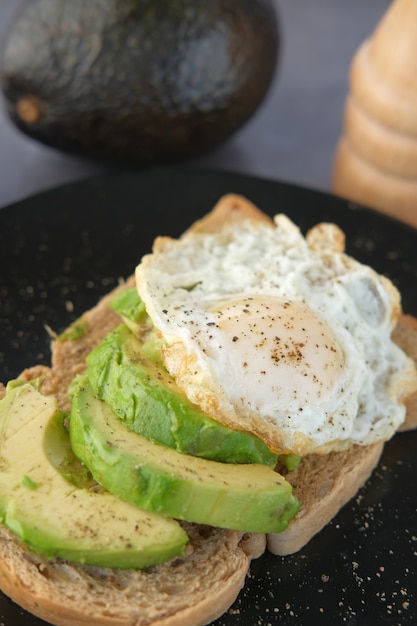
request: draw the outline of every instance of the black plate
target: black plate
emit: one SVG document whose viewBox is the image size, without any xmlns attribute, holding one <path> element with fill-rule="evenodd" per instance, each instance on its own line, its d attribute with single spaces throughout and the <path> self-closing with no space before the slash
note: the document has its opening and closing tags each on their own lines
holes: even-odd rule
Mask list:
<svg viewBox="0 0 417 626">
<path fill-rule="evenodd" d="M 232 192 L 244 194 L 268 213 L 285 212 L 304 230 L 319 221 L 336 221 L 347 234 L 347 251 L 390 277 L 402 292 L 404 310 L 417 316 L 417 231 L 386 217 L 331 196 L 291 185 L 228 173 L 175 169 L 140 173 L 128 172 L 58 188 L 0 210 L 0 380 L 8 380 L 29 364 L 49 361 L 47 326 L 59 332 L 117 283 L 118 279 L 129 275 L 143 253 L 149 252 L 153 237 L 159 234 L 178 235 L 195 219 L 206 213 L 223 193 Z M 319 625 L 392 626 L 417 623 L 417 493 L 415 486 L 417 471 L 417 433 L 398 435 L 387 444 L 380 466 L 358 496 L 341 511 L 337 517 L 298 554 L 283 559 L 267 555 L 253 562 L 247 584 L 232 609 L 216 622 L 217 626 Z M 40 626 L 43 622 L 22 611 L 0 594 L 0 622 L 2 626 Z"/>
</svg>

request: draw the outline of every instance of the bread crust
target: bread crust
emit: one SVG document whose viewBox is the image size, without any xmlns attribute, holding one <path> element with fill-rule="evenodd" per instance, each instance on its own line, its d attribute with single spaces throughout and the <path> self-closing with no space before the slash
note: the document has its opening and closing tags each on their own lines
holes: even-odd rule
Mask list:
<svg viewBox="0 0 417 626">
<path fill-rule="evenodd" d="M 405 351 L 414 361 L 417 365 L 417 319 L 410 315 L 406 314 L 402 314 L 396 327 L 393 333 L 393 338 L 397 345 Z M 405 402 L 407 410 L 406 419 L 399 429 L 399 433 L 417 428 L 417 392 L 406 398 Z"/>
<path fill-rule="evenodd" d="M 139 571 L 96 568 L 52 560 L 47 560 L 27 550 L 6 527 L 0 527 L 0 586 L 5 593 L 23 608 L 46 621 L 57 626 L 185 626 L 204 626 L 223 614 L 233 603 L 244 583 L 251 559 L 265 549 L 265 538 L 261 535 L 254 536 L 251 542 L 242 541 L 241 533 L 191 525 L 187 526 L 191 539 L 192 553 L 184 558 L 178 558 L 154 568 Z"/>
<path fill-rule="evenodd" d="M 353 498 L 361 486 L 365 483 L 378 463 L 384 447 L 383 442 L 368 446 L 354 446 L 347 451 L 330 453 L 324 457 L 320 455 L 312 454 L 305 457 L 297 470 L 287 473 L 286 479 L 293 485 L 294 492 L 303 504 L 295 517 L 291 521 L 287 529 L 279 534 L 268 534 L 267 539 L 267 547 L 269 551 L 276 555 L 284 556 L 298 551 L 333 518 L 346 503 Z"/>
<path fill-rule="evenodd" d="M 201 219 L 194 222 L 184 233 L 185 236 L 188 232 L 199 233 L 215 233 L 223 228 L 240 222 L 244 219 L 248 219 L 256 221 L 261 221 L 273 226 L 273 220 L 255 205 L 244 197 L 239 195 L 230 193 L 221 197 L 211 211 Z"/>
</svg>

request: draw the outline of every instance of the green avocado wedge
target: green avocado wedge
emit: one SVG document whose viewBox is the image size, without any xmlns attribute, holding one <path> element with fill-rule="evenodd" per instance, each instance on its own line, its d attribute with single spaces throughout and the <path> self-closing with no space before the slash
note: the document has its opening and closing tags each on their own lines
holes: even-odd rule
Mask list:
<svg viewBox="0 0 417 626">
<path fill-rule="evenodd" d="M 106 403 L 96 398 L 86 378 L 81 380 L 74 393 L 70 423 L 70 440 L 74 452 L 89 469 L 97 481 L 114 494 L 136 505 L 160 514 L 183 520 L 242 531 L 260 533 L 279 532 L 285 529 L 299 507 L 299 502 L 293 494 L 291 486 L 283 477 L 265 465 L 255 464 L 244 465 L 221 463 L 179 453 L 169 447 L 154 443 L 127 428 Z"/>
<path fill-rule="evenodd" d="M 140 509 L 102 490 L 72 452 L 62 413 L 58 410 L 55 398 L 42 396 L 32 384 L 14 381 L 8 385 L 6 395 L 0 402 L 0 521 L 23 540 L 31 549 L 49 558 L 58 557 L 71 561 L 98 566 L 122 569 L 138 569 L 158 564 L 184 552 L 188 537 L 177 522 Z"/>
<path fill-rule="evenodd" d="M 211 418 L 190 402 L 178 387 L 161 362 L 154 355 L 160 351 L 151 348 L 158 339 L 149 339 L 144 343 L 134 335 L 126 325 L 122 324 L 108 335 L 87 357 L 87 371 L 89 380 L 95 394 L 112 408 L 118 418 L 124 422 L 130 429 L 152 441 L 163 444 L 180 452 L 216 461 L 231 463 L 257 463 L 275 467 L 278 455 L 272 452 L 263 441 L 250 433 L 234 430 L 222 425 Z"/>
<path fill-rule="evenodd" d="M 131 287 L 119 292 L 111 298 L 110 306 L 115 312 L 119 314 L 128 327 L 135 333 L 141 332 L 141 328 L 152 325 L 151 320 L 146 311 L 146 307 L 137 290 L 136 287 Z"/>
</svg>

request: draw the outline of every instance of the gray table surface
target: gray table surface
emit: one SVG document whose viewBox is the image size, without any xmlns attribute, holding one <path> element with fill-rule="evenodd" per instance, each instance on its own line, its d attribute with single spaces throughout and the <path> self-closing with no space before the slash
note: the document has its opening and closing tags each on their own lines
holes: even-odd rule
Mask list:
<svg viewBox="0 0 417 626">
<path fill-rule="evenodd" d="M 344 103 L 348 88 L 348 73 L 352 58 L 360 43 L 370 34 L 390 3 L 386 0 L 275 0 L 279 11 L 282 33 L 281 59 L 274 83 L 265 101 L 254 117 L 229 140 L 210 154 L 191 160 L 193 166 L 227 170 L 295 183 L 325 191 L 329 190 L 333 155 L 342 125 Z M 87 161 L 44 146 L 24 136 L 8 120 L 3 101 L 0 96 L 0 208 L 45 189 L 107 171 L 102 164 Z M 23 2 L 19 0 L 0 0 L 0 39 L 7 30 L 12 15 Z"/>
</svg>

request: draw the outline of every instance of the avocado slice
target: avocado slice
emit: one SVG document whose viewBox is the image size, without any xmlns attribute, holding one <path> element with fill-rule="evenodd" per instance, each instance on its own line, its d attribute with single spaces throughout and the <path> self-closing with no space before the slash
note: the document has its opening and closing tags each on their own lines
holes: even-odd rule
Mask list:
<svg viewBox="0 0 417 626">
<path fill-rule="evenodd" d="M 55 398 L 42 396 L 32 384 L 16 382 L 8 385 L 6 395 L 0 403 L 0 520 L 35 551 L 48 557 L 60 557 L 68 560 L 92 565 L 122 569 L 147 567 L 167 560 L 178 554 L 183 554 L 188 537 L 177 522 L 140 509 L 101 489 L 74 455 L 70 447 L 68 433 L 65 428 L 63 414 L 58 410 Z"/>
<path fill-rule="evenodd" d="M 136 505 L 161 514 L 188 521 L 248 532 L 270 533 L 283 531 L 299 507 L 299 502 L 292 492 L 291 485 L 280 475 L 264 465 L 256 464 L 241 465 L 221 463 L 183 454 L 163 445 L 154 443 L 132 431 L 116 417 L 109 405 L 97 398 L 86 378 L 81 379 L 74 394 L 70 419 L 70 440 L 74 452 L 90 470 L 97 481 L 110 491 Z"/>
<path fill-rule="evenodd" d="M 156 333 L 144 343 L 133 334 L 126 325 L 122 324 L 108 335 L 87 357 L 87 372 L 90 383 L 96 395 L 110 406 L 118 417 L 132 430 L 155 442 L 163 444 L 180 452 L 212 460 L 231 463 L 259 463 L 272 467 L 276 466 L 278 455 L 271 451 L 263 441 L 250 433 L 234 430 L 223 425 L 208 416 L 189 401 L 166 370 L 161 361 L 156 358 L 160 347 L 154 348 L 154 342 L 160 342 Z"/>
<path fill-rule="evenodd" d="M 125 324 L 136 334 L 140 334 L 143 327 L 149 327 L 152 323 L 152 322 L 146 311 L 146 307 L 135 286 L 121 291 L 112 297 L 110 303 L 110 307 L 121 316 Z"/>
</svg>

